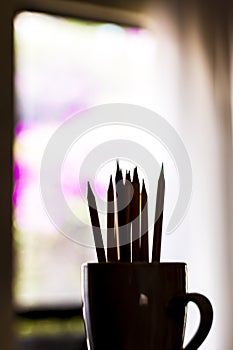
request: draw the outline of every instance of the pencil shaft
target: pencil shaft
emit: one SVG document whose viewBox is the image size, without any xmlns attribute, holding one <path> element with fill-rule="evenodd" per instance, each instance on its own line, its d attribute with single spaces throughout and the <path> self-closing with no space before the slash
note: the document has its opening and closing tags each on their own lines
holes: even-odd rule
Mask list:
<svg viewBox="0 0 233 350">
<path fill-rule="evenodd" d="M 122 218 L 122 222 L 123 226 L 121 227 L 120 228 L 122 237 L 121 246 L 121 261 L 124 262 L 130 262 L 131 258 L 131 253 L 130 232 L 131 225 L 130 220 L 130 194 L 131 184 L 126 181 L 126 183 L 123 188 L 123 203 Z"/>
<path fill-rule="evenodd" d="M 107 198 L 107 258 L 109 262 L 112 261 L 117 261 L 117 250 L 115 233 L 114 214 L 115 216 L 114 209 L 114 191 L 112 182 L 112 178 L 110 181 Z"/>
<path fill-rule="evenodd" d="M 124 213 L 122 212 L 123 204 L 123 189 L 122 191 L 123 185 L 123 175 L 119 165 L 119 161 L 117 159 L 117 168 L 115 178 L 116 198 L 116 216 L 115 220 L 116 224 L 115 228 L 116 230 L 117 246 L 118 258 L 118 262 L 119 260 L 120 262 L 123 257 L 123 252 L 122 248 L 123 242 L 122 243 L 123 237 L 123 232 L 122 227 L 124 224 Z"/>
<path fill-rule="evenodd" d="M 126 247 L 126 251 L 127 261 L 130 262 L 131 260 L 131 220 L 130 213 L 131 207 L 130 202 L 132 193 L 131 188 L 131 183 L 127 181 L 126 182 L 126 189 L 125 194 L 126 202 L 125 215 L 126 233 L 126 243 L 127 241 Z"/>
<path fill-rule="evenodd" d="M 114 226 L 114 230 L 115 246 L 113 252 L 113 261 L 117 262 L 118 260 L 118 253 L 117 242 L 117 238 L 116 229 Z M 114 222 L 115 224 L 115 219 Z"/>
<path fill-rule="evenodd" d="M 162 233 L 163 215 L 164 199 L 165 187 L 165 183 L 163 171 L 163 168 L 162 168 L 158 183 L 158 188 L 157 192 L 156 205 L 155 217 L 154 230 L 153 247 L 152 254 L 152 262 L 158 262 L 160 261 L 161 249 Z"/>
<path fill-rule="evenodd" d="M 89 207 L 90 215 L 92 219 L 92 227 L 94 238 L 96 249 L 98 260 L 100 262 L 106 262 L 106 258 L 104 248 L 100 227 L 97 210 L 93 209 L 90 205 Z"/>
<path fill-rule="evenodd" d="M 108 227 L 107 230 L 107 259 L 110 263 L 111 262 L 118 260 L 116 258 L 117 255 L 115 251 L 117 248 L 116 244 L 115 229 L 114 227 Z M 114 221 L 114 218 L 113 219 Z"/>
<path fill-rule="evenodd" d="M 158 262 L 160 261 L 161 249 L 162 234 L 161 236 L 162 229 L 163 215 L 162 213 L 157 220 L 155 224 L 154 235 L 153 249 L 152 256 L 152 261 L 154 262 Z"/>
<path fill-rule="evenodd" d="M 117 205 L 118 225 L 119 234 L 120 254 L 120 261 L 122 262 L 127 261 L 126 250 L 125 246 L 126 240 L 126 236 L 125 217 L 125 197 L 123 181 L 121 180 L 116 184 L 117 198 Z"/>
<path fill-rule="evenodd" d="M 115 212 L 115 231 L 114 229 L 115 233 L 116 241 L 117 250 L 116 254 L 117 258 L 117 261 L 120 261 L 120 248 L 119 235 L 119 231 L 118 216 L 117 210 Z M 116 207 L 117 209 L 117 204 L 116 203 Z"/>
<path fill-rule="evenodd" d="M 149 262 L 148 242 L 148 212 L 147 193 L 144 191 L 146 190 L 142 190 L 141 197 L 141 240 L 140 255 L 141 261 Z"/>
<path fill-rule="evenodd" d="M 88 185 L 88 201 L 89 209 L 91 220 L 93 233 L 95 244 L 97 256 L 99 262 L 106 262 L 106 258 L 105 253 L 101 232 L 99 219 L 98 214 L 96 203 L 94 195 L 89 184 Z"/>
<path fill-rule="evenodd" d="M 139 198 L 140 194 L 139 193 L 139 184 L 133 182 L 133 188 L 134 192 L 131 204 L 131 211 L 132 231 L 132 261 L 139 261 L 140 259 L 140 235 L 139 228 L 140 230 L 139 213 L 140 210 L 139 205 L 140 205 Z"/>
</svg>

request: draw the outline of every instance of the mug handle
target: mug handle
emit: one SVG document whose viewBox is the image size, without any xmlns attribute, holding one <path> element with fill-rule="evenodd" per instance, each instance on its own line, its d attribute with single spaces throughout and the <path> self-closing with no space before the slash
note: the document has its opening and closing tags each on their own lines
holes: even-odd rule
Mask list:
<svg viewBox="0 0 233 350">
<path fill-rule="evenodd" d="M 209 300 L 205 296 L 198 293 L 189 293 L 185 294 L 180 294 L 171 299 L 169 307 L 171 311 L 175 309 L 180 305 L 185 306 L 190 302 L 194 302 L 199 309 L 200 313 L 200 323 L 198 328 L 195 334 L 191 340 L 184 349 L 182 348 L 181 350 L 197 350 L 204 341 L 208 334 L 211 328 L 213 319 L 213 309 L 211 304 Z"/>
</svg>

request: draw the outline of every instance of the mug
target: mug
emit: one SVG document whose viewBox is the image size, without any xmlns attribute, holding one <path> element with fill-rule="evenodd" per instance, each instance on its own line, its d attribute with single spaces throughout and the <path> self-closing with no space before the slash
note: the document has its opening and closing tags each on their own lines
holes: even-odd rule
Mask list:
<svg viewBox="0 0 233 350">
<path fill-rule="evenodd" d="M 200 322 L 198 330 L 184 350 L 196 350 L 203 342 L 208 334 L 212 324 L 213 312 L 211 304 L 205 296 L 195 293 L 187 293 L 186 289 L 187 273 L 187 267 L 185 263 L 154 263 L 137 262 L 133 263 L 87 263 L 82 266 L 82 289 L 83 313 L 87 337 L 88 350 L 182 350 L 183 346 L 186 318 L 186 307 L 188 302 L 192 301 L 198 306 L 200 313 Z"/>
</svg>

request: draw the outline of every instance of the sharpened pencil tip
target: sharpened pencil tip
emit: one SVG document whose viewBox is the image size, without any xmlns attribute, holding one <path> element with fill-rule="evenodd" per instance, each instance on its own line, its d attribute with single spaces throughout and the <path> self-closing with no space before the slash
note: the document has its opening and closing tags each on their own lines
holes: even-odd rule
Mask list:
<svg viewBox="0 0 233 350">
<path fill-rule="evenodd" d="M 131 171 L 126 171 L 126 179 L 127 181 L 131 181 L 130 172 Z"/>
<path fill-rule="evenodd" d="M 112 176 L 111 174 L 110 178 L 108 190 L 112 188 L 113 187 L 113 183 Z"/>
<path fill-rule="evenodd" d="M 138 174 L 137 169 L 137 167 L 134 168 L 133 177 L 133 182 L 139 182 Z"/>
<path fill-rule="evenodd" d="M 121 180 L 123 180 L 123 176 L 122 171 L 119 166 L 119 162 L 117 159 L 117 168 L 115 178 L 116 183 L 117 183 Z"/>
<path fill-rule="evenodd" d="M 142 191 L 145 191 L 145 183 L 143 178 L 142 183 Z"/>
<path fill-rule="evenodd" d="M 88 188 L 88 199 L 90 197 L 94 197 L 94 195 L 89 181 L 87 182 Z"/>
<path fill-rule="evenodd" d="M 144 179 L 143 178 L 142 189 L 142 193 L 144 193 L 147 197 L 147 192 Z"/>
<path fill-rule="evenodd" d="M 164 167 L 162 162 L 162 164 L 159 178 L 160 181 L 160 179 L 165 180 L 164 175 Z"/>
</svg>

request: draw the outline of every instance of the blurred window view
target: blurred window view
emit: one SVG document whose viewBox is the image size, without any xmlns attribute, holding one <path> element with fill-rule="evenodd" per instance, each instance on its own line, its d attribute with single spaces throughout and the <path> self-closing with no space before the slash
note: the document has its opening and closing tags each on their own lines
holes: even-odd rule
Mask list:
<svg viewBox="0 0 233 350">
<path fill-rule="evenodd" d="M 34 307 L 40 305 L 77 305 L 81 303 L 80 277 L 80 267 L 83 262 L 96 260 L 95 250 L 91 247 L 84 247 L 70 240 L 59 233 L 50 220 L 42 202 L 40 190 L 40 166 L 44 150 L 50 138 L 58 127 L 72 115 L 96 105 L 117 102 L 131 103 L 151 107 L 154 102 L 154 65 L 155 50 L 154 39 L 147 29 L 124 27 L 115 24 L 85 21 L 29 12 L 22 12 L 15 18 L 14 25 L 15 47 L 15 127 L 14 150 L 14 234 L 16 258 L 14 297 L 16 305 L 26 307 Z M 75 160 L 68 157 L 63 176 L 63 192 L 73 211 L 78 212 L 84 224 L 89 220 L 87 209 L 82 204 L 77 186 L 77 172 L 74 166 Z M 106 187 L 106 178 L 103 173 L 97 181 L 104 194 Z M 85 157 L 85 148 L 79 149 L 80 157 Z M 87 234 L 92 234 L 87 224 Z M 115 171 L 113 163 L 110 171 Z M 94 141 L 90 139 L 89 144 Z"/>
</svg>

